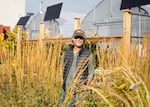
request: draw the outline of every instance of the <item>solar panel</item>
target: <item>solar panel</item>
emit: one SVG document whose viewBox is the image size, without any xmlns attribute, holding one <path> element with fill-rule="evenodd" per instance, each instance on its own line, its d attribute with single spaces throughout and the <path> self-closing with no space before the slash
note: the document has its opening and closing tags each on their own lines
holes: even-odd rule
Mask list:
<svg viewBox="0 0 150 107">
<path fill-rule="evenodd" d="M 17 25 L 20 25 L 25 26 L 30 17 L 31 16 L 23 16 L 25 17 L 20 17 L 19 22 L 18 20 Z"/>
<path fill-rule="evenodd" d="M 150 4 L 150 0 L 122 0 L 120 10 L 133 8 L 134 7 L 138 7 L 144 5 Z"/>
<path fill-rule="evenodd" d="M 58 18 L 59 18 L 60 14 L 60 13 L 62 6 L 63 3 L 61 3 L 47 7 L 46 13 L 44 19 L 44 21 L 51 20 Z"/>
</svg>

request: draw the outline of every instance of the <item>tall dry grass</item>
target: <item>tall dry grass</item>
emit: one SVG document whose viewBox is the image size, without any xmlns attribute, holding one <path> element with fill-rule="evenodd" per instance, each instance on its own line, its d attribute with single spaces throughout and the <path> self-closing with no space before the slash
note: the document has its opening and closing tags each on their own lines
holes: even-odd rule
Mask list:
<svg viewBox="0 0 150 107">
<path fill-rule="evenodd" d="M 150 105 L 150 87 L 149 83 L 150 79 L 150 49 L 148 45 L 149 41 L 150 41 L 149 37 L 150 35 L 149 35 L 144 38 L 143 43 L 142 54 L 139 58 L 139 54 L 138 47 L 137 49 L 133 42 L 130 50 L 128 50 L 128 53 L 129 57 L 125 57 L 123 52 L 122 51 L 121 47 L 117 46 L 114 46 L 113 43 L 109 43 L 104 47 L 103 45 L 99 44 L 96 45 L 96 54 L 98 57 L 99 67 L 96 68 L 94 72 L 95 77 L 91 85 L 85 85 L 78 87 L 80 88 L 74 87 L 78 80 L 73 80 L 73 85 L 70 86 L 70 90 L 67 93 L 65 101 L 64 107 L 74 98 L 74 93 L 78 96 L 78 100 L 74 103 L 77 107 L 149 107 Z"/>
<path fill-rule="evenodd" d="M 128 52 L 130 57 L 128 58 L 125 57 L 119 46 L 113 45 L 113 42 L 108 43 L 105 49 L 102 43 L 89 43 L 88 48 L 94 52 L 95 60 L 95 65 L 94 78 L 91 85 L 83 85 L 78 88 L 77 89 L 76 84 L 79 80 L 79 77 L 74 79 L 73 84 L 68 92 L 63 106 L 66 107 L 69 102 L 72 98 L 75 91 L 78 96 L 78 99 L 75 104 L 78 107 L 141 107 L 150 107 L 150 87 L 149 83 L 150 77 L 150 54 L 149 41 L 148 36 L 144 38 L 143 47 L 143 56 L 139 57 L 138 54 L 138 50 L 135 45 L 132 45 L 132 49 Z M 12 106 L 16 107 L 32 107 L 36 106 L 45 107 L 58 107 L 60 99 L 61 93 L 61 86 L 62 70 L 61 57 L 63 44 L 59 42 L 43 43 L 43 48 L 39 43 L 33 44 L 22 44 L 21 55 L 19 58 L 16 54 L 16 48 L 5 47 L 5 45 L 0 45 L 0 49 L 3 51 L 0 51 L 0 105 L 4 107 L 8 107 Z"/>
<path fill-rule="evenodd" d="M 38 106 L 43 107 L 43 106 L 47 107 L 58 106 L 61 92 L 61 79 L 62 75 L 61 58 L 61 50 L 62 44 L 60 43 L 51 43 L 53 42 L 45 44 L 43 42 L 43 47 L 42 47 L 38 44 L 22 45 L 21 56 L 22 57 L 17 58 L 17 56 L 11 56 L 9 55 L 10 53 L 3 54 L 2 61 L 0 65 L 0 105 L 3 106 L 10 107 L 8 106 L 23 107 L 33 107 Z M 13 52 L 14 54 L 14 50 L 10 50 L 12 54 Z"/>
</svg>

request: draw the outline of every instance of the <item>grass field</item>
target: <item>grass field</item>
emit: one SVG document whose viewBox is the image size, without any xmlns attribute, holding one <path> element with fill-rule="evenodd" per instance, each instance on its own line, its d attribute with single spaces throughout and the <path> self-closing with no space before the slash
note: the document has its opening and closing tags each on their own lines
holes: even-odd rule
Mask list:
<svg viewBox="0 0 150 107">
<path fill-rule="evenodd" d="M 61 95 L 62 73 L 63 64 L 61 63 L 63 50 L 68 46 L 64 43 L 52 42 L 45 44 L 41 47 L 39 43 L 27 45 L 22 45 L 21 51 L 21 56 L 17 56 L 16 49 L 16 44 L 14 40 L 15 36 L 12 32 L 9 36 L 8 40 L 3 41 L 3 35 L 1 35 L 0 48 L 0 106 L 3 107 L 58 107 Z M 141 107 L 150 107 L 150 83 L 149 85 L 150 77 L 150 56 L 149 39 L 146 37 L 143 42 L 143 52 L 142 56 L 138 57 L 138 50 L 133 43 L 130 50 L 128 50 L 129 57 L 127 59 L 124 55 L 119 46 L 113 46 L 112 43 L 108 43 L 109 48 L 103 48 L 100 43 L 95 43 L 89 42 L 87 46 L 94 54 L 95 62 L 95 71 L 93 71 L 95 75 L 91 85 L 85 85 L 78 88 L 75 87 L 78 79 L 74 80 L 73 83 L 68 92 L 63 106 L 65 107 L 69 101 L 73 96 L 74 91 L 79 95 L 79 100 L 74 104 L 78 107 Z"/>
</svg>

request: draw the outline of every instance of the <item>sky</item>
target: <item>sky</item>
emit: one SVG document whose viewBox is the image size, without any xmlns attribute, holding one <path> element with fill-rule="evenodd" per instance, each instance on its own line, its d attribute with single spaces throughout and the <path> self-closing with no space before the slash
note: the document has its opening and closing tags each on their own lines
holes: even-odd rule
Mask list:
<svg viewBox="0 0 150 107">
<path fill-rule="evenodd" d="M 102 0 L 27 0 L 26 4 L 27 8 L 26 7 L 26 12 L 30 12 L 36 14 L 40 9 L 40 2 L 41 4 L 42 10 L 46 11 L 46 8 L 49 6 L 51 6 L 58 3 L 62 2 L 63 4 L 60 15 L 60 19 L 63 19 L 64 21 L 64 23 L 61 23 L 60 27 L 60 31 L 64 34 L 62 35 L 70 36 L 74 29 L 74 18 L 76 17 L 80 17 L 82 22 L 82 20 L 86 14 L 87 14 Z"/>
<path fill-rule="evenodd" d="M 62 11 L 68 11 L 82 13 L 87 13 L 89 11 L 98 4 L 101 0 L 31 0 L 27 0 L 26 6 L 27 4 L 27 9 L 25 10 L 30 11 L 32 11 L 37 12 L 40 7 L 40 2 L 42 1 L 43 3 L 42 2 L 42 7 L 45 11 L 47 6 L 52 6 L 50 5 L 56 4 L 62 2 L 63 2 L 63 6 Z"/>
</svg>

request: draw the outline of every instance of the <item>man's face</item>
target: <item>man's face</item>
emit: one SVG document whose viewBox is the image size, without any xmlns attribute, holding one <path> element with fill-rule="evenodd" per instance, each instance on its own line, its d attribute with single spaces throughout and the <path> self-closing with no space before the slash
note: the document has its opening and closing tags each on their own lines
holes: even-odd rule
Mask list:
<svg viewBox="0 0 150 107">
<path fill-rule="evenodd" d="M 72 39 L 74 46 L 79 48 L 82 47 L 82 46 L 84 42 L 84 38 L 81 36 L 77 36 L 73 38 Z"/>
</svg>

